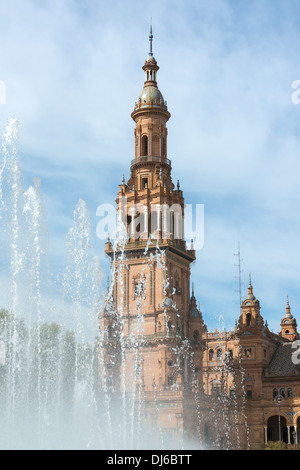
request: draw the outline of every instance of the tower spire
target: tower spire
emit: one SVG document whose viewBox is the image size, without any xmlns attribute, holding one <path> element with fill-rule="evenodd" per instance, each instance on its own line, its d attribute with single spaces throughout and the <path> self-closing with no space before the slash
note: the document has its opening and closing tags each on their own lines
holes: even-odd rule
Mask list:
<svg viewBox="0 0 300 470">
<path fill-rule="evenodd" d="M 152 45 L 153 40 L 152 27 L 152 17 L 150 20 L 150 32 L 149 37 L 150 45 L 150 49 L 149 56 L 153 56 Z"/>
<path fill-rule="evenodd" d="M 292 316 L 291 313 L 290 305 L 289 301 L 289 297 L 287 294 L 287 299 L 286 312 L 286 316 L 288 317 Z"/>
</svg>

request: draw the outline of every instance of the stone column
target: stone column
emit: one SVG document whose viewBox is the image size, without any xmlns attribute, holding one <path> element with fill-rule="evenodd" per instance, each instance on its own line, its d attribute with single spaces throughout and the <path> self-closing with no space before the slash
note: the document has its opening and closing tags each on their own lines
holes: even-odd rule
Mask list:
<svg viewBox="0 0 300 470">
<path fill-rule="evenodd" d="M 291 443 L 290 438 L 290 426 L 287 426 L 288 440 L 288 445 L 292 444 Z"/>
<path fill-rule="evenodd" d="M 267 426 L 265 426 L 264 429 L 265 443 L 266 446 L 268 443 L 267 430 Z"/>
</svg>

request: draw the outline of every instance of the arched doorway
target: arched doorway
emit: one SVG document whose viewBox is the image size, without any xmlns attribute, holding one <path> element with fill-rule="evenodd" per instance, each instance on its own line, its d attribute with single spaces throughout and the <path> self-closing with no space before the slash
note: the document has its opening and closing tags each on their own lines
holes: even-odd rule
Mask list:
<svg viewBox="0 0 300 470">
<path fill-rule="evenodd" d="M 279 437 L 279 416 L 277 415 L 273 415 L 268 419 L 267 426 L 267 431 L 268 441 L 273 441 L 275 442 L 280 440 Z M 288 443 L 288 431 L 286 419 L 285 417 L 281 416 L 280 419 L 281 438 L 281 442 Z"/>
</svg>

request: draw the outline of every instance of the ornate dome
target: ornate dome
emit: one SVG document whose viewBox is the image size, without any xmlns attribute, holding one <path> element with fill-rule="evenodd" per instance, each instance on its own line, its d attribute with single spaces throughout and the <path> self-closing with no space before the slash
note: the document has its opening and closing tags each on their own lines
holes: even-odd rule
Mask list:
<svg viewBox="0 0 300 470">
<path fill-rule="evenodd" d="M 154 104 L 158 105 L 161 103 L 159 102 L 164 102 L 163 96 L 162 95 L 158 88 L 153 86 L 147 86 L 145 87 L 144 87 L 139 97 L 139 98 L 141 105 L 145 105 L 147 103 L 151 102 Z"/>
<path fill-rule="evenodd" d="M 256 300 L 255 295 L 254 297 L 253 293 L 248 293 L 245 299 L 246 300 L 254 300 L 252 301 Z"/>
<path fill-rule="evenodd" d="M 197 308 L 193 308 L 191 311 L 191 317 L 194 318 L 200 318 L 200 314 Z"/>
<path fill-rule="evenodd" d="M 157 63 L 156 60 L 153 55 L 149 54 L 149 56 L 147 58 L 145 62 L 148 63 L 152 63 L 156 64 Z"/>
</svg>

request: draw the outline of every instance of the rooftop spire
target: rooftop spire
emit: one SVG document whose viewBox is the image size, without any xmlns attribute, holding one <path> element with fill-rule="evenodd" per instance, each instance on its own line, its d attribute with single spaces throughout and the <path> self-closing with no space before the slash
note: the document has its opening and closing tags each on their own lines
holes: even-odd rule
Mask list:
<svg viewBox="0 0 300 470">
<path fill-rule="evenodd" d="M 248 293 L 246 297 L 247 300 L 255 300 L 255 296 L 253 294 L 253 290 L 251 278 L 251 274 L 249 274 L 249 278 Z"/>
<path fill-rule="evenodd" d="M 286 312 L 285 317 L 290 318 L 292 318 L 291 309 L 290 310 L 289 298 L 287 294 L 287 299 Z"/>
<path fill-rule="evenodd" d="M 152 45 L 153 38 L 152 29 L 152 17 L 150 20 L 150 32 L 149 36 L 150 46 L 150 50 L 149 55 L 152 56 L 153 56 Z"/>
</svg>

